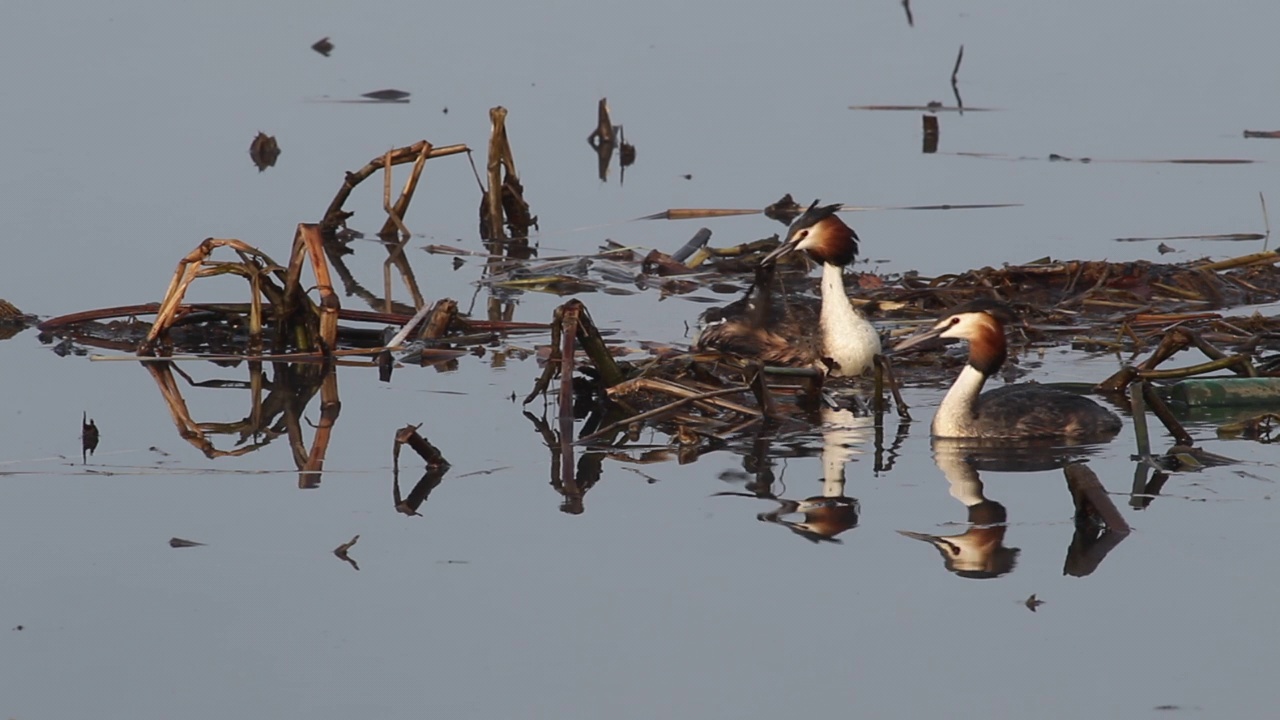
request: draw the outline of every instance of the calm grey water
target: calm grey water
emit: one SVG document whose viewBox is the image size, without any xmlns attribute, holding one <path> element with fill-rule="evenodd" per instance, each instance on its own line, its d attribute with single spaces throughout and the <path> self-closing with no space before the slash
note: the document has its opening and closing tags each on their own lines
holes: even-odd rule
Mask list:
<svg viewBox="0 0 1280 720">
<path fill-rule="evenodd" d="M 607 461 L 580 514 L 561 513 L 550 452 L 511 394 L 524 396 L 539 371 L 535 361 L 464 357 L 455 371 L 401 369 L 388 386 L 366 370 L 340 372 L 341 409 L 320 488 L 303 492 L 285 438 L 244 457 L 209 460 L 178 436 L 151 376 L 136 365 L 57 357 L 29 331 L 0 345 L 0 569 L 0 717 L 771 717 L 785 713 L 906 717 L 1142 717 L 1177 711 L 1215 717 L 1269 717 L 1277 699 L 1276 452 L 1265 445 L 1217 441 L 1209 424 L 1193 428 L 1204 447 L 1244 462 L 1174 477 L 1145 511 L 1115 496 L 1135 530 L 1087 577 L 1064 576 L 1073 511 L 1060 471 L 981 473 L 984 495 L 1008 508 L 1007 546 L 1021 549 L 1012 572 L 988 581 L 954 576 L 931 547 L 894 531 L 958 535 L 968 515 L 930 453 L 926 424 L 939 390 L 909 391 L 916 417 L 890 469 L 876 473 L 871 429 L 847 427 L 846 493 L 861 501 L 861 522 L 836 544 L 812 544 L 781 526 L 757 521 L 773 503 L 715 493 L 741 490 L 743 457 L 727 449 L 689 464 Z M 1262 231 L 1258 191 L 1276 195 L 1277 141 L 1241 139 L 1242 129 L 1278 129 L 1274 3 L 918 3 L 909 29 L 899 2 L 559 4 L 257 3 L 88 5 L 11 1 L 2 9 L 0 185 L 7 208 L 0 297 L 41 316 L 160 299 L 177 260 L 206 236 L 238 237 L 284 259 L 296 222 L 318 219 L 347 170 L 416 139 L 486 147 L 489 107 L 502 103 L 527 196 L 541 220 L 541 254 L 587 253 L 605 240 L 673 250 L 700 224 L 627 221 L 669 207 L 761 207 L 785 193 L 864 205 L 1021 202 L 1021 208 L 963 212 L 866 212 L 851 217 L 877 270 L 937 273 L 1039 257 L 1156 259 L 1155 243 L 1113 243 L 1115 237 Z M 476 190 L 465 158 L 433 159 L 408 220 L 417 240 L 475 248 Z M 389 453 L 394 430 L 412 421 L 454 464 L 416 518 L 394 512 Z M 703 305 L 648 294 L 584 296 L 598 323 L 631 338 L 678 341 Z M 854 112 L 847 105 L 952 102 L 948 79 L 959 44 L 964 102 L 1000 111 L 941 116 L 941 155 L 920 154 L 919 113 Z M 639 152 L 624 184 L 599 182 L 586 139 L 603 95 Z M 788 438 L 811 454 L 774 461 L 783 497 L 821 495 L 823 431 Z M 425 295 L 472 302 L 479 266 L 414 252 Z M 193 417 L 232 423 L 250 412 L 244 390 L 184 388 Z M 1052 351 L 1032 378 L 1095 381 L 1114 370 L 1115 360 Z M 1131 430 L 1090 459 L 1108 489 L 1127 494 L 1133 478 Z M 707 222 L 720 245 L 756 239 L 780 229 L 760 216 Z M 1046 162 L 1049 153 L 1106 160 L 1240 157 L 1256 164 L 1223 166 Z M 245 153 L 256 131 L 276 134 L 284 151 L 277 166 L 259 175 Z M 87 466 L 79 465 L 78 419 L 84 409 L 102 426 L 103 444 Z M 380 189 L 366 188 L 349 205 L 364 230 L 380 225 Z M 414 93 L 403 106 L 331 103 L 386 86 Z M 1170 242 L 1187 257 L 1243 254 L 1257 245 Z M 560 298 L 523 295 L 516 319 L 544 321 Z M 353 262 L 369 286 L 380 287 L 380 250 L 366 245 Z M 209 280 L 192 299 L 243 299 L 241 285 Z M 246 379 L 245 370 L 186 365 L 195 379 Z M 357 533 L 357 572 L 330 553 Z M 325 34 L 338 46 L 328 59 L 307 48 Z M 953 155 L 972 151 L 1035 160 L 983 159 Z M 174 551 L 173 535 L 209 545 Z M 1048 603 L 1033 613 L 1022 603 L 1032 592 Z"/>
</svg>

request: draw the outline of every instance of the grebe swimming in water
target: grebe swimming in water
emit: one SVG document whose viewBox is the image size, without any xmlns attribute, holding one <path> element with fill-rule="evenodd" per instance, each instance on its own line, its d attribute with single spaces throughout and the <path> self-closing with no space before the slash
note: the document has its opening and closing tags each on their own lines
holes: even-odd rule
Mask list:
<svg viewBox="0 0 1280 720">
<path fill-rule="evenodd" d="M 881 350 L 880 334 L 851 303 L 846 293 L 843 278 L 844 269 L 857 256 L 859 239 L 854 231 L 835 214 L 841 205 L 820 206 L 815 202 L 792 223 L 783 243 L 763 259 L 755 284 L 744 299 L 703 317 L 712 320 L 702 331 L 695 342 L 696 349 L 714 349 L 731 354 L 758 358 L 768 364 L 794 366 L 814 365 L 836 376 L 857 376 L 868 370 Z M 771 267 L 779 258 L 800 249 L 822 264 L 821 304 L 818 310 L 802 299 L 773 299 L 770 292 Z"/>
<path fill-rule="evenodd" d="M 1110 440 L 1123 427 L 1120 418 L 1088 398 L 1034 383 L 1011 384 L 982 394 L 982 388 L 988 377 L 997 372 L 1008 356 L 1003 323 L 1015 319 L 1008 305 L 991 300 L 981 299 L 956 307 L 929 330 L 909 337 L 893 348 L 897 352 L 914 347 L 932 338 L 958 338 L 970 341 L 968 361 L 938 408 L 932 423 L 932 433 L 934 437 L 1009 439 L 1053 438 Z"/>
</svg>

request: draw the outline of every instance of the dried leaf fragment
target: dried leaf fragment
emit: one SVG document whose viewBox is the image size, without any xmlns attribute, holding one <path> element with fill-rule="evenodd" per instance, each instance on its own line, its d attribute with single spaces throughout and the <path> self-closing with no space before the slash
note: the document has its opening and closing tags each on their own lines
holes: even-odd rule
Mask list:
<svg viewBox="0 0 1280 720">
<path fill-rule="evenodd" d="M 322 38 L 311 46 L 311 49 L 324 56 L 328 57 L 335 47 L 328 36 Z"/>
<path fill-rule="evenodd" d="M 349 541 L 340 545 L 334 549 L 333 554 L 340 559 L 350 564 L 354 569 L 358 571 L 359 567 L 355 560 L 349 556 L 348 552 L 358 541 L 360 536 L 357 534 Z"/>
<path fill-rule="evenodd" d="M 82 462 L 87 462 L 87 456 L 92 455 L 98 446 L 100 438 L 99 430 L 93 420 L 87 418 L 87 412 L 82 413 Z"/>
<path fill-rule="evenodd" d="M 391 102 L 402 101 L 406 101 L 412 93 L 396 89 L 384 89 L 365 93 L 361 96 L 375 100 Z"/>
<path fill-rule="evenodd" d="M 275 165 L 281 151 L 275 137 L 259 132 L 251 143 L 249 153 L 254 164 L 261 172 L 267 168 Z"/>
</svg>

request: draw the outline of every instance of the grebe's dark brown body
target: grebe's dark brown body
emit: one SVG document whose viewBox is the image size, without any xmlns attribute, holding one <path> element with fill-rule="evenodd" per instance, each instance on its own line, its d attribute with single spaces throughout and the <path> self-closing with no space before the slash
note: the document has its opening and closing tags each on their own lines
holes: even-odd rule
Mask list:
<svg viewBox="0 0 1280 720">
<path fill-rule="evenodd" d="M 870 368 L 881 349 L 879 333 L 850 302 L 844 288 L 843 270 L 856 258 L 859 237 L 835 214 L 840 205 L 818 207 L 816 202 L 791 225 L 783 243 L 765 258 L 755 283 L 744 298 L 722 309 L 710 311 L 703 316 L 704 328 L 694 344 L 699 350 L 714 349 L 739 356 L 758 358 L 767 364 L 790 366 L 815 366 L 834 375 L 853 376 L 861 374 Z M 822 301 L 801 298 L 776 297 L 772 291 L 772 265 L 778 258 L 797 250 L 804 250 L 823 266 Z"/>
<path fill-rule="evenodd" d="M 757 269 L 755 281 L 743 298 L 721 308 L 715 308 L 704 313 L 700 320 L 704 326 L 695 343 L 699 350 L 713 349 L 726 354 L 758 359 L 767 365 L 788 366 L 814 365 L 821 361 L 823 351 L 820 333 L 815 332 L 820 323 L 820 301 L 812 298 L 780 296 L 773 291 L 774 266 L 762 266 Z"/>
<path fill-rule="evenodd" d="M 978 300 L 955 308 L 931 329 L 908 338 L 895 347 L 895 352 L 911 348 L 933 338 L 956 338 L 969 340 L 969 360 L 941 403 L 932 423 L 932 434 L 936 437 L 1006 439 L 1060 438 L 1079 440 L 1110 440 L 1123 427 L 1120 418 L 1088 398 L 1034 383 L 1015 384 L 980 393 L 987 378 L 999 370 L 1008 356 L 1003 321 L 1015 317 L 1008 306 L 991 300 Z"/>
</svg>

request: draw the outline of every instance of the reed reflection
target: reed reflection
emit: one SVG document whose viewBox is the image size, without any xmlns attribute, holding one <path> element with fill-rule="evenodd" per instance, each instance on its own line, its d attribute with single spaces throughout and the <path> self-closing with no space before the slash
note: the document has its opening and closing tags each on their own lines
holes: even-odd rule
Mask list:
<svg viewBox="0 0 1280 720">
<path fill-rule="evenodd" d="M 550 484 L 563 498 L 559 509 L 566 514 L 581 514 L 585 511 L 584 496 L 599 480 L 602 474 L 605 451 L 585 451 L 574 461 L 575 452 L 573 432 L 574 418 L 570 415 L 559 417 L 558 430 L 553 430 L 546 418 L 537 416 L 526 411 L 522 414 L 532 423 L 551 453 L 550 472 Z"/>
<path fill-rule="evenodd" d="M 141 363 L 155 381 L 180 436 L 209 458 L 241 456 L 260 449 L 281 437 L 286 437 L 299 473 L 298 486 L 305 489 L 319 487 L 329 442 L 341 408 L 338 392 L 336 373 L 328 363 L 247 362 L 248 380 L 218 380 L 196 381 L 174 362 L 156 361 Z M 241 420 L 225 423 L 195 421 L 189 408 L 179 378 L 190 388 L 225 390 L 249 390 L 249 413 Z M 303 413 L 316 394 L 320 394 L 319 419 L 314 423 L 304 419 Z M 221 435 L 235 435 L 234 449 L 219 449 L 214 439 Z M 308 426 L 315 428 L 311 444 L 307 446 L 304 430 Z M 237 361 L 227 365 L 233 368 L 241 363 Z"/>
</svg>

